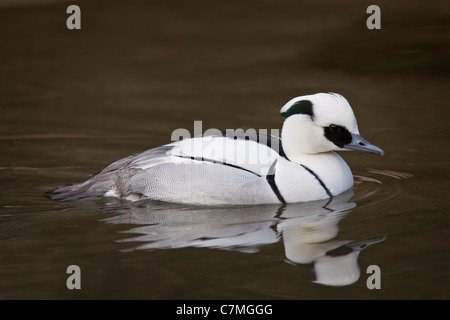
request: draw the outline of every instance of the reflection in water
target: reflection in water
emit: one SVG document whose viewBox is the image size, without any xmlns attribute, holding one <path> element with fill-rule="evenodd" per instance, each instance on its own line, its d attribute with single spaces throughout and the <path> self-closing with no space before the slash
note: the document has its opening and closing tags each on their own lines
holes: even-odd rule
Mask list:
<svg viewBox="0 0 450 320">
<path fill-rule="evenodd" d="M 134 235 L 119 241 L 140 243 L 128 250 L 144 250 L 189 247 L 204 247 L 239 251 L 249 253 L 257 252 L 261 246 L 283 240 L 287 260 L 293 264 L 312 265 L 314 277 L 313 281 L 325 285 L 340 286 L 352 284 L 358 280 L 360 275 L 357 259 L 361 250 L 371 244 L 383 241 L 385 238 L 381 238 L 359 241 L 343 241 L 333 240 L 338 234 L 338 223 L 356 204 L 349 201 L 353 194 L 351 190 L 330 200 L 284 205 L 247 206 L 214 208 L 208 207 L 195 207 L 164 203 L 146 202 L 131 204 L 122 210 L 119 215 L 106 219 L 106 223 L 137 225 L 124 232 Z"/>
</svg>

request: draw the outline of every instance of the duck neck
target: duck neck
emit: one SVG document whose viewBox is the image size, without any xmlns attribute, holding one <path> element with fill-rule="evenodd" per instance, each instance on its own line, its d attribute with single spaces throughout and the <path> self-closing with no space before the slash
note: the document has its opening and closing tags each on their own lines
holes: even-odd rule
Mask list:
<svg viewBox="0 0 450 320">
<path fill-rule="evenodd" d="M 281 134 L 282 140 L 283 150 L 287 158 L 292 162 L 307 166 L 313 168 L 322 169 L 326 167 L 331 170 L 336 169 L 341 166 L 342 159 L 338 154 L 333 151 L 329 151 L 324 148 L 320 148 L 320 141 L 323 140 L 323 131 L 317 128 L 312 127 L 308 125 L 310 121 L 306 121 L 301 126 L 298 120 L 303 120 L 300 118 L 295 122 L 288 119 L 284 123 Z"/>
<path fill-rule="evenodd" d="M 286 119 L 283 125 L 281 133 L 282 142 L 284 151 L 289 160 L 293 162 L 301 163 L 302 159 L 306 157 L 316 156 L 317 154 L 324 153 L 330 153 L 328 148 L 324 147 L 322 142 L 324 138 L 323 129 L 318 126 L 312 124 L 312 122 L 308 115 L 292 115 Z"/>
<path fill-rule="evenodd" d="M 288 124 L 288 119 L 283 126 L 281 134 L 283 150 L 286 156 L 291 162 L 300 163 L 305 159 L 309 158 L 318 154 L 309 149 L 308 141 L 301 140 L 305 137 L 306 133 L 307 134 L 301 126 L 293 126 Z M 310 136 L 313 140 L 315 138 Z"/>
<path fill-rule="evenodd" d="M 329 165 L 333 166 L 332 165 L 334 161 L 333 160 L 340 162 L 342 158 L 336 153 L 332 151 L 324 152 L 308 152 L 303 149 L 308 149 L 308 147 L 304 148 L 306 143 L 298 140 L 297 136 L 288 131 L 289 134 L 283 134 L 286 130 L 282 130 L 282 140 L 283 150 L 285 154 L 289 161 L 310 167 L 310 166 L 315 167 L 319 165 L 324 161 Z"/>
</svg>

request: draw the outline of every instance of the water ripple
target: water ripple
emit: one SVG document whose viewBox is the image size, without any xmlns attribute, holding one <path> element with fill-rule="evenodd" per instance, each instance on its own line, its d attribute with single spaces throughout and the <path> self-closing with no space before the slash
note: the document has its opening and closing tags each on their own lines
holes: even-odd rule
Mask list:
<svg viewBox="0 0 450 320">
<path fill-rule="evenodd" d="M 367 174 L 354 174 L 355 186 L 355 195 L 352 200 L 356 202 L 366 199 L 370 197 L 371 201 L 362 204 L 358 203 L 358 206 L 363 205 L 365 208 L 379 205 L 392 203 L 393 200 L 408 193 L 411 187 L 412 189 L 412 184 L 406 182 L 406 181 L 415 177 L 415 175 L 410 173 L 384 169 L 383 170 L 370 168 L 365 170 Z"/>
</svg>

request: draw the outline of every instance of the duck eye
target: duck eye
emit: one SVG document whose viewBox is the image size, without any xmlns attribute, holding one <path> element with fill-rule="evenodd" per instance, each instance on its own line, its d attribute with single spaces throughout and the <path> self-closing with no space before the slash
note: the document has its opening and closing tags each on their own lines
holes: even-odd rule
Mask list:
<svg viewBox="0 0 450 320">
<path fill-rule="evenodd" d="M 351 134 L 345 127 L 333 124 L 330 125 L 324 128 L 324 136 L 338 147 L 343 148 L 344 146 L 352 141 L 352 136 Z"/>
<path fill-rule="evenodd" d="M 336 133 L 340 131 L 341 127 L 333 124 L 332 123 L 329 127 L 329 129 L 332 133 Z"/>
</svg>

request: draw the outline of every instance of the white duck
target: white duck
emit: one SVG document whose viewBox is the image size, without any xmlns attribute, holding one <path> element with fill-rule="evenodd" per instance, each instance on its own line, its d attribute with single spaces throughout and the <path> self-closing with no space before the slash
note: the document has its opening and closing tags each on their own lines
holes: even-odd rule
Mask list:
<svg viewBox="0 0 450 320">
<path fill-rule="evenodd" d="M 281 138 L 253 133 L 238 133 L 196 137 L 171 143 L 116 161 L 83 183 L 57 188 L 50 197 L 60 200 L 75 200 L 96 196 L 111 196 L 123 198 L 133 201 L 148 199 L 189 204 L 212 205 L 235 205 L 303 202 L 330 198 L 343 192 L 353 186 L 353 175 L 345 161 L 333 151 L 355 150 L 384 155 L 383 150 L 371 144 L 360 136 L 354 114 L 347 100 L 339 94 L 331 93 L 320 93 L 293 98 L 281 108 L 281 115 L 286 118 L 282 127 Z"/>
</svg>

